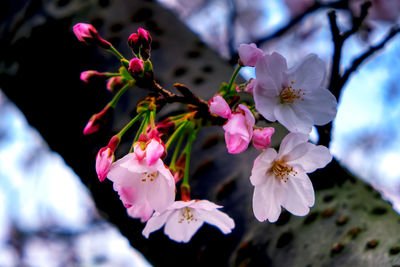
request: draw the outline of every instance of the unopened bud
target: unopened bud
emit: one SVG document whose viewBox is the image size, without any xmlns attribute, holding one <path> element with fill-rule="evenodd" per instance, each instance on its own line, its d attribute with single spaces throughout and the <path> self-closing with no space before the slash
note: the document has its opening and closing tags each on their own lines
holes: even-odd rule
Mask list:
<svg viewBox="0 0 400 267">
<path fill-rule="evenodd" d="M 108 118 L 112 112 L 113 110 L 113 108 L 111 106 L 107 105 L 102 111 L 92 116 L 87 124 L 84 129 L 83 132 L 84 135 L 88 135 L 98 131 L 100 128 L 102 126 L 107 122 Z"/>
<path fill-rule="evenodd" d="M 140 47 L 139 36 L 137 33 L 134 33 L 130 35 L 128 39 L 128 44 L 136 55 L 137 53 L 138 55 Z"/>
<path fill-rule="evenodd" d="M 121 76 L 117 76 L 109 79 L 107 83 L 107 88 L 110 92 L 115 93 L 119 91 L 126 83 Z"/>
<path fill-rule="evenodd" d="M 143 73 L 144 69 L 144 64 L 143 60 L 142 60 L 138 58 L 133 58 L 129 63 L 129 67 L 128 69 L 130 73 L 131 73 L 133 77 L 137 77 L 139 75 Z"/>
<path fill-rule="evenodd" d="M 96 80 L 102 80 L 106 78 L 106 74 L 97 72 L 97 71 L 90 70 L 88 71 L 83 71 L 80 76 L 80 78 L 83 82 L 88 83 L 92 82 Z"/>
<path fill-rule="evenodd" d="M 73 28 L 73 30 L 75 34 L 79 41 L 84 42 L 84 43 L 90 45 L 95 44 L 105 49 L 109 49 L 112 45 L 107 41 L 102 38 L 101 38 L 96 29 L 93 25 L 84 23 L 77 23 Z"/>
</svg>

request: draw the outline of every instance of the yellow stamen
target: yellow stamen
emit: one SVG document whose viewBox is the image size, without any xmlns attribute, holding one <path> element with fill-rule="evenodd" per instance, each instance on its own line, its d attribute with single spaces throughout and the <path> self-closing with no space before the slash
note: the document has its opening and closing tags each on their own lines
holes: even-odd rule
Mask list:
<svg viewBox="0 0 400 267">
<path fill-rule="evenodd" d="M 285 104 L 288 103 L 293 104 L 296 99 L 303 101 L 304 101 L 304 98 L 303 97 L 305 94 L 302 89 L 296 89 L 291 85 L 294 85 L 294 81 L 291 81 L 289 85 L 281 91 L 279 95 L 281 104 Z"/>
<path fill-rule="evenodd" d="M 296 176 L 297 172 L 295 171 L 294 170 L 292 166 L 287 165 L 284 161 L 280 160 L 276 160 L 278 161 L 274 161 L 272 168 L 270 170 L 273 174 L 282 181 L 286 183 L 289 179 L 289 175 L 291 175 Z"/>
</svg>

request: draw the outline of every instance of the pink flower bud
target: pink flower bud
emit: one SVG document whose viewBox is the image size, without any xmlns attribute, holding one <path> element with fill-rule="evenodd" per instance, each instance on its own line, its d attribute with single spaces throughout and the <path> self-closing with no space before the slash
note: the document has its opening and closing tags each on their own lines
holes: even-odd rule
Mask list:
<svg viewBox="0 0 400 267">
<path fill-rule="evenodd" d="M 139 39 L 139 35 L 136 33 L 134 33 L 130 35 L 128 39 L 128 44 L 134 52 L 136 54 L 140 53 L 139 52 L 140 46 Z"/>
<path fill-rule="evenodd" d="M 129 69 L 128 69 L 133 76 L 136 77 L 134 76 L 138 75 L 143 72 L 144 68 L 144 63 L 142 59 L 137 58 L 133 58 L 130 62 L 129 65 Z"/>
<path fill-rule="evenodd" d="M 143 41 L 145 41 L 149 44 L 151 43 L 152 39 L 150 33 L 146 30 L 142 28 L 138 28 L 138 35 L 139 37 L 142 41 L 144 43 Z"/>
<path fill-rule="evenodd" d="M 162 143 L 160 139 L 160 141 L 155 140 L 157 139 L 153 139 L 147 144 L 146 149 L 146 162 L 148 166 L 151 166 L 159 160 L 165 153 L 165 147 Z"/>
<path fill-rule="evenodd" d="M 75 34 L 79 41 L 84 42 L 84 43 L 89 45 L 94 44 L 96 44 L 105 49 L 109 49 L 112 45 L 107 41 L 100 37 L 95 27 L 90 24 L 83 23 L 79 23 L 72 27 Z"/>
<path fill-rule="evenodd" d="M 105 80 L 106 75 L 104 73 L 100 73 L 96 71 L 90 70 L 89 71 L 85 71 L 81 73 L 80 78 L 83 82 L 88 83 L 93 81 L 97 79 L 97 78 L 100 79 L 104 78 Z"/>
<path fill-rule="evenodd" d="M 124 82 L 122 77 L 120 76 L 115 76 L 117 77 L 113 77 L 108 80 L 106 88 L 111 92 L 114 93 L 118 92 L 126 83 Z"/>
<path fill-rule="evenodd" d="M 249 109 L 244 105 L 239 105 L 239 111 L 232 114 L 228 120 L 228 122 L 222 127 L 225 131 L 225 140 L 227 148 L 229 153 L 235 154 L 240 153 L 246 150 L 251 140 L 253 133 L 253 127 L 255 123 L 254 117 Z"/>
<path fill-rule="evenodd" d="M 107 146 L 100 149 L 96 157 L 96 162 L 95 169 L 96 167 L 96 172 L 101 183 L 105 179 L 110 169 L 111 165 L 114 160 L 114 152 L 120 141 L 120 139 L 118 136 L 114 136 L 110 141 L 108 145 Z"/>
<path fill-rule="evenodd" d="M 83 132 L 84 135 L 88 135 L 98 131 L 102 125 L 104 125 L 108 119 L 108 118 L 111 114 L 113 110 L 113 108 L 111 106 L 107 105 L 102 111 L 92 116 L 87 124 L 84 129 Z"/>
<path fill-rule="evenodd" d="M 231 110 L 228 104 L 225 100 L 221 95 L 218 94 L 209 100 L 209 109 L 210 113 L 215 114 L 221 117 L 226 119 L 230 118 L 231 114 Z"/>
<path fill-rule="evenodd" d="M 271 142 L 271 138 L 275 131 L 273 127 L 264 127 L 266 128 L 258 129 L 254 129 L 253 134 L 253 139 L 252 139 L 254 147 L 260 150 L 269 148 Z"/>
<path fill-rule="evenodd" d="M 238 51 L 240 59 L 240 64 L 246 66 L 250 66 L 254 67 L 256 64 L 259 58 L 263 56 L 263 51 L 257 47 L 254 43 L 250 44 L 243 44 L 239 45 Z"/>
</svg>

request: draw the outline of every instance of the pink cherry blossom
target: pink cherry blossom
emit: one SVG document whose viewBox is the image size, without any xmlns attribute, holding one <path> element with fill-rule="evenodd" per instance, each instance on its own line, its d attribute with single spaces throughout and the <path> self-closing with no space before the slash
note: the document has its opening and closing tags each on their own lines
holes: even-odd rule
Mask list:
<svg viewBox="0 0 400 267">
<path fill-rule="evenodd" d="M 96 157 L 96 162 L 95 166 L 96 172 L 100 181 L 100 182 L 104 181 L 110 169 L 111 165 L 114 160 L 114 152 L 118 145 L 121 139 L 117 136 L 113 136 L 115 137 L 112 137 L 107 146 L 100 149 Z"/>
<path fill-rule="evenodd" d="M 231 115 L 231 109 L 228 104 L 225 100 L 221 95 L 218 94 L 209 100 L 209 109 L 210 113 L 215 114 L 223 118 L 228 119 Z"/>
<path fill-rule="evenodd" d="M 147 43 L 151 43 L 152 39 L 150 33 L 146 30 L 140 27 L 139 26 L 138 31 L 137 29 L 139 39 L 143 40 L 141 41 L 146 41 Z"/>
<path fill-rule="evenodd" d="M 253 127 L 255 123 L 255 119 L 252 113 L 247 106 L 241 104 L 238 108 L 238 111 L 233 113 L 230 117 L 227 122 L 223 127 L 225 131 L 225 140 L 227 148 L 229 153 L 235 154 L 240 153 L 246 150 L 251 140 L 253 133 Z"/>
<path fill-rule="evenodd" d="M 254 91 L 254 99 L 256 108 L 260 114 L 270 121 L 275 121 L 277 120 L 291 132 L 309 133 L 314 125 L 323 125 L 329 122 L 335 117 L 337 102 L 335 97 L 326 89 L 322 87 L 325 77 L 325 63 L 315 55 L 309 55 L 298 64 L 290 69 L 287 68 L 286 59 L 276 52 L 271 55 L 265 55 L 257 62 L 256 69 L 257 82 Z"/>
<path fill-rule="evenodd" d="M 253 130 L 253 139 L 252 139 L 254 147 L 261 150 L 262 149 L 266 149 L 270 146 L 271 140 L 271 138 L 275 131 L 273 127 L 267 127 L 263 128 L 257 128 Z"/>
<path fill-rule="evenodd" d="M 297 133 L 290 133 L 282 140 L 278 154 L 275 149 L 269 148 L 260 154 L 255 160 L 250 180 L 254 187 L 253 202 L 253 211 L 256 218 L 260 221 L 264 221 L 275 222 L 279 217 L 281 210 L 281 206 L 293 214 L 299 216 L 304 216 L 309 212 L 309 208 L 314 205 L 315 198 L 312 184 L 306 173 L 314 172 L 317 168 L 322 168 L 330 162 L 332 157 L 328 149 L 323 146 L 317 146 L 308 142 L 308 135 Z"/>
<path fill-rule="evenodd" d="M 189 201 L 176 201 L 169 207 L 165 211 L 160 213 L 156 212 L 148 221 L 142 233 L 147 239 L 150 233 L 159 229 L 165 225 L 164 230 L 165 234 L 171 239 L 177 242 L 182 242 L 187 243 L 202 225 L 204 222 L 215 226 L 220 229 L 222 233 L 226 234 L 230 233 L 235 226 L 234 221 L 226 214 L 218 210 L 218 209 L 223 207 L 219 206 L 207 200 L 193 200 Z"/>
<path fill-rule="evenodd" d="M 263 54 L 263 51 L 257 47 L 254 43 L 250 44 L 243 44 L 239 45 L 238 50 L 238 52 L 241 64 L 245 66 L 250 66 L 254 67 L 256 64 L 259 58 L 261 58 Z"/>
<path fill-rule="evenodd" d="M 153 209 L 160 212 L 164 210 L 173 203 L 175 196 L 175 186 L 174 179 L 169 169 L 164 164 L 160 158 L 152 165 L 148 165 L 147 160 L 138 160 L 135 153 L 130 153 L 112 164 L 107 177 L 114 182 L 114 188 L 129 188 L 135 192 L 131 194 L 136 197 L 127 204 L 136 207 L 143 208 L 143 205 L 148 204 Z"/>
</svg>

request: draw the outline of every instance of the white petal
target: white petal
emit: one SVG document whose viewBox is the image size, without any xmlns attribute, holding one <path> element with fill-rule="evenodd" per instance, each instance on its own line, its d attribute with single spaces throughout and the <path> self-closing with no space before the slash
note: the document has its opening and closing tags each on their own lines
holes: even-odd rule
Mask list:
<svg viewBox="0 0 400 267">
<path fill-rule="evenodd" d="M 279 217 L 281 210 L 280 206 L 282 201 L 283 194 L 283 190 L 278 182 L 274 176 L 272 179 L 268 179 L 266 183 L 256 186 L 254 190 L 253 199 L 253 211 L 256 218 L 261 222 L 267 220 L 271 222 L 275 222 Z"/>
<path fill-rule="evenodd" d="M 235 224 L 232 218 L 231 218 L 226 214 L 216 209 L 212 210 L 214 211 L 198 210 L 197 211 L 198 217 L 202 220 L 207 223 L 215 226 L 221 230 L 224 234 L 226 234 L 230 233 L 235 226 Z"/>
<path fill-rule="evenodd" d="M 192 204 L 188 205 L 192 208 L 198 210 L 198 209 L 202 209 L 207 211 L 211 211 L 214 210 L 218 208 L 222 208 L 224 206 L 217 205 L 214 203 L 207 200 L 192 200 Z"/>
<path fill-rule="evenodd" d="M 125 167 L 122 167 L 122 165 L 128 162 L 131 162 L 128 164 L 134 164 L 138 161 L 132 160 L 125 157 L 121 159 L 112 164 L 109 172 L 107 176 L 110 180 L 117 184 L 121 186 L 125 186 L 129 187 L 136 186 L 138 182 L 141 178 L 142 177 L 142 173 L 137 173 L 129 171 L 129 169 Z M 129 153 L 132 154 L 133 156 L 133 153 Z"/>
<path fill-rule="evenodd" d="M 191 238 L 202 225 L 203 225 L 203 221 L 199 219 L 190 221 L 182 220 L 181 210 L 176 210 L 168 219 L 165 225 L 165 229 L 164 230 L 165 234 L 169 236 L 169 238 L 178 242 L 189 242 Z M 192 210 L 194 216 L 198 215 Z"/>
<path fill-rule="evenodd" d="M 250 178 L 251 183 L 255 186 L 260 184 L 266 182 L 266 180 L 270 178 L 267 172 L 272 166 L 272 162 L 276 159 L 277 155 L 277 153 L 274 149 L 270 148 L 269 148 L 263 152 L 255 159 L 252 171 Z"/>
<path fill-rule="evenodd" d="M 143 236 L 145 236 L 147 239 L 151 232 L 153 232 L 159 229 L 163 226 L 170 215 L 174 212 L 176 212 L 173 210 L 169 210 L 162 213 L 163 214 L 158 213 L 154 213 L 152 217 L 148 220 L 145 227 L 142 232 Z"/>
<path fill-rule="evenodd" d="M 313 121 L 309 114 L 304 113 L 300 110 L 294 110 L 291 104 L 280 104 L 275 107 L 274 113 L 277 120 L 291 132 L 296 132 L 308 134 L 310 133 L 313 125 Z"/>
<path fill-rule="evenodd" d="M 147 198 L 152 208 L 159 212 L 163 211 L 167 208 L 174 202 L 175 196 L 175 185 L 169 181 L 163 178 L 163 176 L 159 173 L 157 177 L 156 176 L 153 182 L 148 181 L 144 183 L 148 184 L 147 185 Z"/>
<path fill-rule="evenodd" d="M 308 141 L 309 137 L 309 135 L 298 133 L 289 133 L 289 134 L 285 136 L 283 140 L 281 141 L 280 148 L 278 154 L 279 157 L 281 157 L 285 155 L 288 155 L 294 148 L 302 143 L 306 143 Z"/>
<path fill-rule="evenodd" d="M 323 88 L 319 88 L 311 92 L 306 94 L 303 101 L 298 101 L 298 105 L 309 114 L 312 116 L 315 125 L 323 125 L 333 120 L 336 115 L 337 109 L 337 101 L 335 97 L 329 90 Z"/>
<path fill-rule="evenodd" d="M 285 198 L 282 204 L 283 207 L 291 213 L 298 216 L 302 216 L 306 215 L 309 211 L 309 207 L 311 207 L 314 205 L 315 197 L 313 187 L 311 181 L 305 173 L 297 173 L 296 176 L 290 176 L 289 179 L 285 185 L 287 190 Z"/>
<path fill-rule="evenodd" d="M 320 146 L 316 146 L 310 143 L 312 145 L 311 149 L 308 149 L 306 153 L 302 156 L 295 159 L 287 162 L 290 165 L 300 165 L 303 170 L 308 173 L 314 171 L 318 168 L 322 168 L 326 166 L 332 159 L 332 155 L 330 154 L 329 149 L 324 146 L 318 145 Z"/>
<path fill-rule="evenodd" d="M 297 89 L 301 89 L 306 92 L 308 92 L 320 87 L 325 80 L 326 70 L 325 62 L 320 59 L 319 57 L 314 54 L 311 54 L 306 57 L 298 64 L 293 67 L 287 71 L 289 81 L 294 81 L 294 87 Z"/>
</svg>

